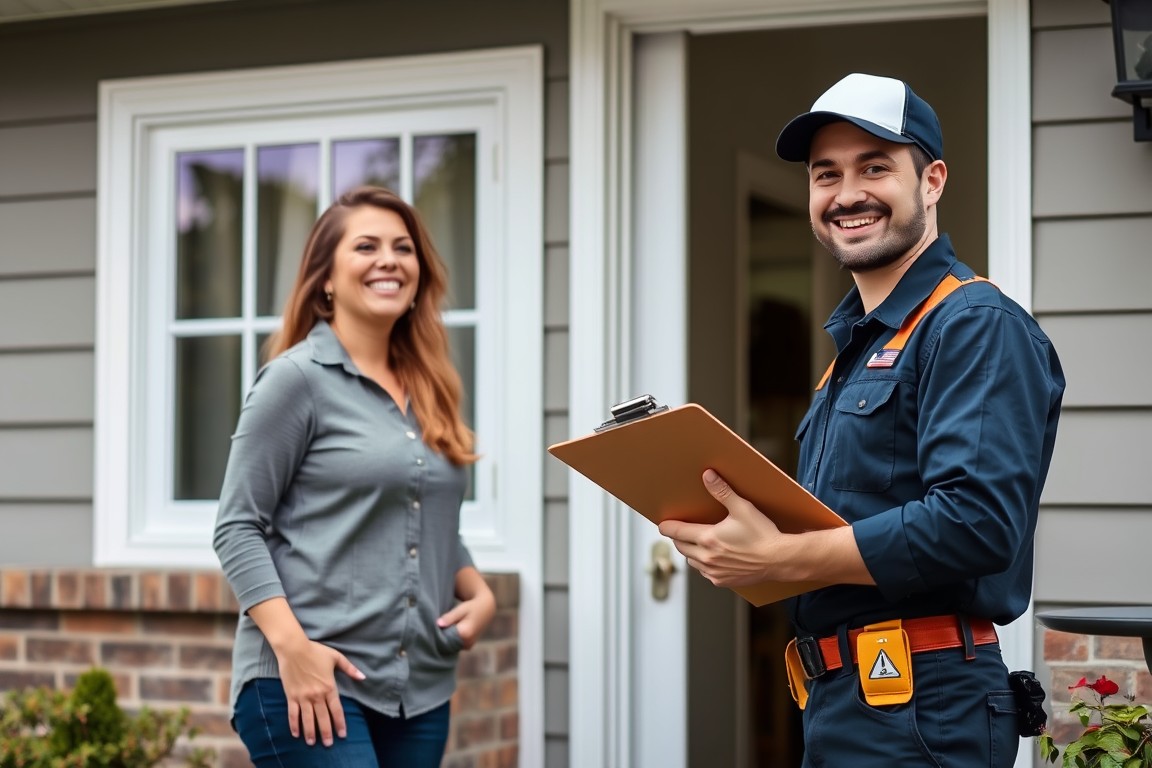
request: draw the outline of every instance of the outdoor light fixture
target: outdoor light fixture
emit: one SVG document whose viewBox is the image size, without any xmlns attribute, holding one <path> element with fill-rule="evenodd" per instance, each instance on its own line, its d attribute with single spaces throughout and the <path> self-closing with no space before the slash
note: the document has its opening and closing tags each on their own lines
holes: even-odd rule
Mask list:
<svg viewBox="0 0 1152 768">
<path fill-rule="evenodd" d="M 1136 141 L 1152 141 L 1152 0 L 1110 0 L 1117 75 L 1117 83 L 1112 92 L 1112 96 L 1130 103 L 1133 107 L 1134 137 Z"/>
</svg>

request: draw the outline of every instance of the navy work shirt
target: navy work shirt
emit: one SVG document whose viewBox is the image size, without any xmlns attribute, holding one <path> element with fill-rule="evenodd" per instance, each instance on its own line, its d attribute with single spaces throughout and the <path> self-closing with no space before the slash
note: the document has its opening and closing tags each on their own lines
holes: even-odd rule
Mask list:
<svg viewBox="0 0 1152 768">
<path fill-rule="evenodd" d="M 920 255 L 883 303 L 866 316 L 857 289 L 853 288 L 825 325 L 839 349 L 834 370 L 797 429 L 801 452 L 798 481 L 853 526 L 857 544 L 876 586 L 836 585 L 791 600 L 792 617 L 800 634 L 829 635 L 842 623 L 854 627 L 880 620 L 960 613 L 1008 624 L 1026 609 L 1031 595 L 1035 530 L 1040 496 L 1052 455 L 1065 380 L 1054 348 L 1032 317 L 989 282 L 974 282 L 953 292 L 922 320 L 891 368 L 869 368 L 865 365 L 949 272 L 961 279 L 973 277 L 972 269 L 957 261 L 947 235 L 939 238 Z"/>
</svg>

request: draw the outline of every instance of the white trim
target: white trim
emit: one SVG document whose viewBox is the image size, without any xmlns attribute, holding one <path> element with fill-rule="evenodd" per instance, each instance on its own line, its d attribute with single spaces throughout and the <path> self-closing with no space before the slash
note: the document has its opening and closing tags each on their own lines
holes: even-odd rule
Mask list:
<svg viewBox="0 0 1152 768">
<path fill-rule="evenodd" d="M 624 320 L 629 329 L 628 383 L 631 394 L 651 393 L 666 405 L 681 405 L 687 398 L 688 348 L 687 217 L 679 213 L 687 210 L 687 156 L 682 150 L 687 141 L 687 35 L 679 31 L 633 39 L 634 84 L 632 95 L 634 133 L 626 135 L 630 168 L 635 169 L 631 193 L 624 201 L 630 211 L 632 267 L 626 271 L 634 312 Z M 671 552 L 677 568 L 666 600 L 656 602 L 651 595 L 651 579 L 642 567 L 651 561 L 651 545 L 661 539 L 658 530 L 647 520 L 619 505 L 615 515 L 627 526 L 626 570 L 620 577 L 631 599 L 620 632 L 630 641 L 621 660 L 630 667 L 621 678 L 626 685 L 621 692 L 630 727 L 622 729 L 617 764 L 638 768 L 685 765 L 688 747 L 688 730 L 668 728 L 670 723 L 687 722 L 688 647 L 683 631 L 687 617 L 689 569 L 679 552 Z"/>
<path fill-rule="evenodd" d="M 1019 299 L 1022 295 L 1021 275 L 1031 271 L 1030 248 L 1018 249 L 1031 226 L 1028 186 L 1031 159 L 1026 136 L 1030 122 L 1030 103 L 1025 97 L 1029 80 L 1027 0 L 950 1 L 908 0 L 868 3 L 857 0 L 571 0 L 571 120 L 570 361 L 570 422 L 574 431 L 603 417 L 612 394 L 618 394 L 623 384 L 614 332 L 621 330 L 617 319 L 633 314 L 628 296 L 620 294 L 612 279 L 624 270 L 617 234 L 623 211 L 619 190 L 629 186 L 630 169 L 619 161 L 620 136 L 628 136 L 632 126 L 614 121 L 613 108 L 633 74 L 620 50 L 620 42 L 639 32 L 688 30 L 696 32 L 810 26 L 893 19 L 988 15 L 990 43 L 988 84 L 990 113 L 989 146 L 989 205 L 998 207 L 990 221 L 990 263 L 994 279 L 1009 281 L 1006 290 Z M 569 506 L 580 511 L 570 523 L 570 607 L 571 676 L 569 697 L 571 765 L 616 766 L 613 747 L 626 723 L 616 716 L 620 685 L 609 677 L 606 661 L 618 648 L 605 598 L 620 586 L 603 559 L 617 545 L 609 525 L 610 503 L 595 487 L 573 476 L 569 482 Z"/>
<path fill-rule="evenodd" d="M 207 541 L 190 541 L 180 531 L 162 532 L 141 546 L 129 536 L 136 517 L 149 511 L 132 508 L 140 478 L 133 400 L 141 391 L 143 337 L 134 299 L 151 278 L 144 271 L 149 216 L 149 146 L 155 136 L 191 125 L 211 126 L 247 120 L 303 119 L 338 112 L 486 105 L 494 118 L 483 128 L 494 136 L 494 151 L 478 155 L 478 169 L 494 193 L 477 200 L 479 227 L 477 238 L 492 245 L 486 256 L 498 265 L 490 274 L 477 274 L 477 289 L 494 298 L 479 321 L 495 330 L 491 348 L 477 348 L 477 357 L 514 356 L 516 365 L 488 371 L 484 384 L 500 428 L 478 434 L 490 474 L 476 481 L 493 490 L 492 524 L 479 533 L 462 531 L 481 569 L 520 574 L 519 668 L 520 765 L 543 765 L 542 463 L 514 461 L 517 451 L 541 444 L 543 435 L 543 314 L 540 287 L 543 280 L 543 52 L 537 45 L 471 52 L 102 82 L 99 89 L 96 392 L 94 482 L 94 562 L 99 565 L 184 565 L 219 567 Z"/>
</svg>

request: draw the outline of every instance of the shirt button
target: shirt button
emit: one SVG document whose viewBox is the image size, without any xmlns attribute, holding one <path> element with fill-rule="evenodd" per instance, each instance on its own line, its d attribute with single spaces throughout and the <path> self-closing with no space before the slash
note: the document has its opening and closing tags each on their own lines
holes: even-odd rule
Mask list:
<svg viewBox="0 0 1152 768">
<path fill-rule="evenodd" d="M 408 603 L 409 607 L 415 607 L 417 603 L 417 598 L 414 596 L 410 596 L 408 599 Z"/>
<path fill-rule="evenodd" d="M 415 462 L 417 466 L 421 466 L 424 464 L 424 460 L 421 458 L 417 458 Z"/>
<path fill-rule="evenodd" d="M 837 383 L 841 383 L 844 381 L 844 377 L 842 375 L 837 378 Z"/>
<path fill-rule="evenodd" d="M 399 651 L 399 656 L 401 657 L 405 657 L 406 655 L 406 650 L 402 647 Z"/>
<path fill-rule="evenodd" d="M 412 431 L 408 431 L 404 434 L 410 439 L 416 439 L 416 434 Z"/>
<path fill-rule="evenodd" d="M 412 508 L 416 510 L 418 510 L 422 507 L 419 501 L 413 501 L 412 504 Z"/>
<path fill-rule="evenodd" d="M 409 556 L 414 559 L 417 555 L 418 551 L 417 547 L 411 547 L 409 551 Z"/>
<path fill-rule="evenodd" d="M 867 405 L 867 401 L 862 399 L 857 403 L 857 407 L 861 409 L 865 407 Z"/>
</svg>

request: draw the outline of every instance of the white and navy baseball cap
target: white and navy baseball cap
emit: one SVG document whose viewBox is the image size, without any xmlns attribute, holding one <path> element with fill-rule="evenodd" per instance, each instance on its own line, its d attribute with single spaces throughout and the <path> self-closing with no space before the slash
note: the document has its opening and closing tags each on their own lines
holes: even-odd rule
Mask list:
<svg viewBox="0 0 1152 768">
<path fill-rule="evenodd" d="M 854 72 L 840 80 L 817 99 L 810 111 L 794 118 L 782 130 L 776 142 L 776 152 L 784 161 L 808 162 L 811 139 L 820 128 L 837 121 L 847 121 L 878 137 L 892 142 L 917 144 L 933 160 L 943 159 L 942 133 L 938 119 L 930 105 L 914 93 L 907 83 L 896 79 Z"/>
</svg>

